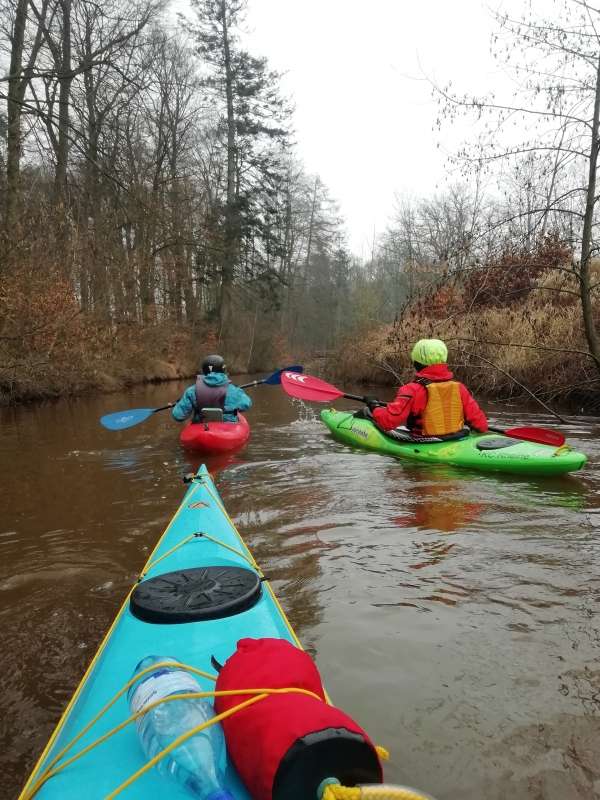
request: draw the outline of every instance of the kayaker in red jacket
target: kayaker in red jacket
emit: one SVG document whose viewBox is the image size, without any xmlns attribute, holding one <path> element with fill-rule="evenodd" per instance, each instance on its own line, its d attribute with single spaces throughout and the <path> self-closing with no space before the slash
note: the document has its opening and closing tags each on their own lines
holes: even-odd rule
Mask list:
<svg viewBox="0 0 600 800">
<path fill-rule="evenodd" d="M 373 402 L 369 403 L 373 419 L 379 428 L 387 432 L 404 426 L 404 433 L 424 436 L 453 437 L 462 432 L 465 424 L 479 432 L 488 431 L 487 418 L 467 388 L 460 382 L 453 380 L 453 374 L 447 367 L 448 350 L 445 343 L 437 339 L 424 339 L 418 341 L 413 348 L 411 355 L 416 372 L 415 380 L 400 387 L 394 400 L 383 407 L 376 407 Z"/>
</svg>

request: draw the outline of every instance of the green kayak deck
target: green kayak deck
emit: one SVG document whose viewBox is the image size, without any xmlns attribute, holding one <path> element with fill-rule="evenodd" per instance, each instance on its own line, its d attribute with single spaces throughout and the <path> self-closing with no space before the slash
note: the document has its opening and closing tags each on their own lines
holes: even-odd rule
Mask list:
<svg viewBox="0 0 600 800">
<path fill-rule="evenodd" d="M 411 461 L 435 464 L 442 464 L 477 470 L 540 476 L 556 476 L 581 469 L 588 459 L 584 454 L 573 450 L 567 445 L 556 447 L 511 438 L 495 434 L 473 434 L 458 440 L 432 443 L 400 442 L 384 434 L 369 420 L 355 418 L 352 412 L 341 412 L 334 409 L 329 409 L 321 411 L 321 419 L 336 439 L 344 443 Z"/>
</svg>

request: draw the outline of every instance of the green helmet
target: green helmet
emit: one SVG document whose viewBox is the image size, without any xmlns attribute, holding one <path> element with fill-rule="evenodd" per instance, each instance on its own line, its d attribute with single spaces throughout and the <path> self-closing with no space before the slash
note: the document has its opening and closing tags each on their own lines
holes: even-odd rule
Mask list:
<svg viewBox="0 0 600 800">
<path fill-rule="evenodd" d="M 448 349 L 444 342 L 438 339 L 420 339 L 414 346 L 411 352 L 411 357 L 412 361 L 427 366 L 446 363 L 448 356 Z"/>
</svg>

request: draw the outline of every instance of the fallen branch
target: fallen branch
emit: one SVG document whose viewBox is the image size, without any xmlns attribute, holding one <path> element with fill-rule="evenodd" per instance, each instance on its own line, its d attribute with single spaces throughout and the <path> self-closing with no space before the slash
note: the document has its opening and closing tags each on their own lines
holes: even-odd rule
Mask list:
<svg viewBox="0 0 600 800">
<path fill-rule="evenodd" d="M 508 342 L 502 342 L 485 340 L 463 337 L 453 337 L 444 339 L 445 343 L 454 341 L 461 342 L 468 342 L 474 344 L 483 344 L 501 347 L 510 347 L 549 351 L 573 354 L 585 356 L 593 359 L 592 354 L 586 351 L 581 350 L 529 344 L 520 344 Z"/>
<path fill-rule="evenodd" d="M 392 374 L 400 384 L 404 381 L 401 377 L 388 362 L 384 359 L 380 359 L 378 362 L 382 369 Z"/>
<path fill-rule="evenodd" d="M 464 351 L 466 355 L 479 359 L 495 368 L 519 386 L 530 396 L 551 414 L 557 418 L 562 423 L 566 424 L 567 422 L 562 416 L 552 409 L 545 403 L 533 392 L 509 373 L 488 359 L 475 353 Z"/>
<path fill-rule="evenodd" d="M 600 378 L 594 378 L 588 380 L 580 381 L 564 385 L 541 391 L 539 394 L 540 397 L 546 397 L 550 398 L 559 396 L 564 392 L 570 393 L 569 391 L 577 388 L 600 382 Z M 512 399 L 518 399 L 525 395 L 522 394 L 512 396 Z"/>
</svg>

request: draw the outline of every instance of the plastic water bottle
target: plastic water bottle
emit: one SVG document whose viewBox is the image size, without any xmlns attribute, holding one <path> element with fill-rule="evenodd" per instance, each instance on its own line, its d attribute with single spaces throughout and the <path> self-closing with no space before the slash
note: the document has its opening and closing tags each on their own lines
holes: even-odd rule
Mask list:
<svg viewBox="0 0 600 800">
<path fill-rule="evenodd" d="M 195 797 L 201 800 L 235 800 L 224 786 L 224 776 L 226 761 L 226 751 L 222 725 L 215 723 L 186 741 L 158 762 L 157 768 L 164 775 L 171 776 Z M 138 734 L 145 754 L 150 759 L 169 745 L 180 735 L 214 717 L 214 708 L 204 697 L 162 703 L 137 719 Z M 132 713 L 139 711 L 155 701 L 174 694 L 203 691 L 191 674 L 177 667 L 164 666 L 146 674 L 129 688 L 128 695 L 129 706 Z M 136 667 L 134 675 L 150 666 L 163 662 L 177 662 L 173 657 L 146 656 Z"/>
</svg>

